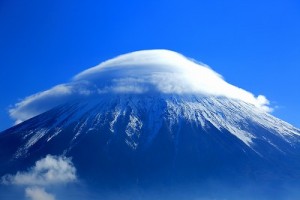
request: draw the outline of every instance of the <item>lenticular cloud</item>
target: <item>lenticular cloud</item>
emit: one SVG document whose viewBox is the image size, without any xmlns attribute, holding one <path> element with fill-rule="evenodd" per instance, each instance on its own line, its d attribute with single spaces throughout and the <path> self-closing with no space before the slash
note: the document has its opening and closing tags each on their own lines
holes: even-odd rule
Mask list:
<svg viewBox="0 0 300 200">
<path fill-rule="evenodd" d="M 98 95 L 106 93 L 151 93 L 156 92 L 164 94 L 177 94 L 181 95 L 188 94 L 195 94 L 219 96 L 236 99 L 249 103 L 267 112 L 271 111 L 268 100 L 262 95 L 256 97 L 251 93 L 228 83 L 221 76 L 206 65 L 199 63 L 187 58 L 180 54 L 169 50 L 144 50 L 125 54 L 104 62 L 96 66 L 86 70 L 76 75 L 71 82 L 55 86 L 51 89 L 34 94 L 15 104 L 13 108 L 9 110 L 10 116 L 18 123 L 44 112 L 56 106 L 67 102 L 73 99 Z"/>
</svg>

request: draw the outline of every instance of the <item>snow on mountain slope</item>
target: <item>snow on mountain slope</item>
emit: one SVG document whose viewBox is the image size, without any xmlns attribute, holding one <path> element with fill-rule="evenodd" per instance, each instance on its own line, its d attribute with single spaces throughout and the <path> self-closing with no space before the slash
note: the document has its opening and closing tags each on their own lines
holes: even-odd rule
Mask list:
<svg viewBox="0 0 300 200">
<path fill-rule="evenodd" d="M 39 116 L 28 121 L 28 123 L 20 124 L 16 129 L 22 136 L 24 142 L 15 154 L 16 157 L 23 156 L 28 156 L 28 152 L 41 140 L 48 142 L 52 140 L 63 132 L 61 131 L 71 126 L 72 128 L 72 137 L 67 146 L 66 151 L 70 150 L 84 135 L 92 131 L 100 130 L 103 127 L 108 126 L 110 134 L 116 134 L 120 132 L 118 124 L 124 123 L 123 128 L 126 134 L 123 142 L 133 149 L 137 149 L 141 142 L 141 135 L 143 132 L 148 144 L 154 139 L 163 125 L 167 126 L 171 134 L 175 134 L 175 127 L 184 122 L 196 127 L 200 130 L 204 130 L 209 133 L 211 127 L 218 129 L 220 133 L 226 131 L 233 135 L 254 151 L 262 155 L 265 154 L 256 149 L 256 141 L 264 141 L 267 145 L 271 145 L 279 151 L 285 152 L 278 143 L 278 139 L 283 140 L 288 146 L 293 146 L 295 142 L 298 143 L 300 131 L 289 124 L 278 119 L 251 104 L 238 100 L 221 97 L 189 95 L 168 95 L 164 94 L 158 95 L 130 94 L 112 95 L 104 94 L 101 97 L 79 100 L 59 106 Z M 265 131 L 269 134 L 261 134 L 261 132 L 257 132 L 257 126 Z"/>
</svg>

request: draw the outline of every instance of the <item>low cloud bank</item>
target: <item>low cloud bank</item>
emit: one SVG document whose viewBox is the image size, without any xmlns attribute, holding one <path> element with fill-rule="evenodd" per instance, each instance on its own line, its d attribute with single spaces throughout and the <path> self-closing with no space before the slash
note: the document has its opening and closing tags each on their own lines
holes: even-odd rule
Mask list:
<svg viewBox="0 0 300 200">
<path fill-rule="evenodd" d="M 9 185 L 18 185 L 25 186 L 25 196 L 33 200 L 55 200 L 55 196 L 53 194 L 46 192 L 46 188 L 50 186 L 61 184 L 65 184 L 75 182 L 77 179 L 76 173 L 76 169 L 73 164 L 70 158 L 67 158 L 63 156 L 57 156 L 47 155 L 46 157 L 36 162 L 34 166 L 28 170 L 23 172 L 18 172 L 14 175 L 6 175 L 1 178 L 2 184 Z"/>
<path fill-rule="evenodd" d="M 47 193 L 44 188 L 36 187 L 30 187 L 25 189 L 25 193 L 26 197 L 27 197 L 33 200 L 55 200 L 55 199 L 54 195 Z"/>
</svg>

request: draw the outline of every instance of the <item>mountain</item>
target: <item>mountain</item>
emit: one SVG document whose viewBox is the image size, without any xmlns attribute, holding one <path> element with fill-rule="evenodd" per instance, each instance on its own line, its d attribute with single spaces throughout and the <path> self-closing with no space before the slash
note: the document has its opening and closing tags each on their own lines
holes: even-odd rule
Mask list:
<svg viewBox="0 0 300 200">
<path fill-rule="evenodd" d="M 187 187 L 191 185 L 207 185 L 212 182 L 235 187 L 241 184 L 276 185 L 297 182 L 300 176 L 300 130 L 268 113 L 267 101 L 263 96 L 256 97 L 250 93 L 227 83 L 208 67 L 186 58 L 174 52 L 163 50 L 151 50 L 127 54 L 105 62 L 78 75 L 69 83 L 62 86 L 77 89 L 75 94 L 62 98 L 52 107 L 33 117 L 5 131 L 0 134 L 0 175 L 13 174 L 30 168 L 38 160 L 49 154 L 71 157 L 80 179 L 96 188 L 118 188 L 135 186 L 144 188 L 169 187 Z M 21 110 L 25 108 L 15 108 L 16 113 Z"/>
</svg>

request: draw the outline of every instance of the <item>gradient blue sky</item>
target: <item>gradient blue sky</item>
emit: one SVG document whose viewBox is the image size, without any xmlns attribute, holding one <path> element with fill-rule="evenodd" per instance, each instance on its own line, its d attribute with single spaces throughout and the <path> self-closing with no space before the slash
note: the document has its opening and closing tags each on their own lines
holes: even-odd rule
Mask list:
<svg viewBox="0 0 300 200">
<path fill-rule="evenodd" d="M 12 123 L 7 113 L 9 107 L 24 97 L 49 88 L 55 85 L 69 81 L 74 75 L 105 60 L 121 54 L 137 50 L 162 48 L 177 51 L 187 56 L 210 65 L 214 70 L 223 75 L 228 82 L 245 89 L 257 95 L 262 94 L 266 96 L 276 108 L 273 114 L 300 128 L 300 88 L 300 2 L 296 0 L 234 0 L 230 1 L 202 0 L 186 0 L 182 1 L 158 0 L 145 1 L 131 0 L 110 0 L 92 1 L 66 0 L 62 1 L 54 0 L 0 0 L 0 90 L 1 94 L 0 103 L 0 130 L 8 128 Z"/>
</svg>

